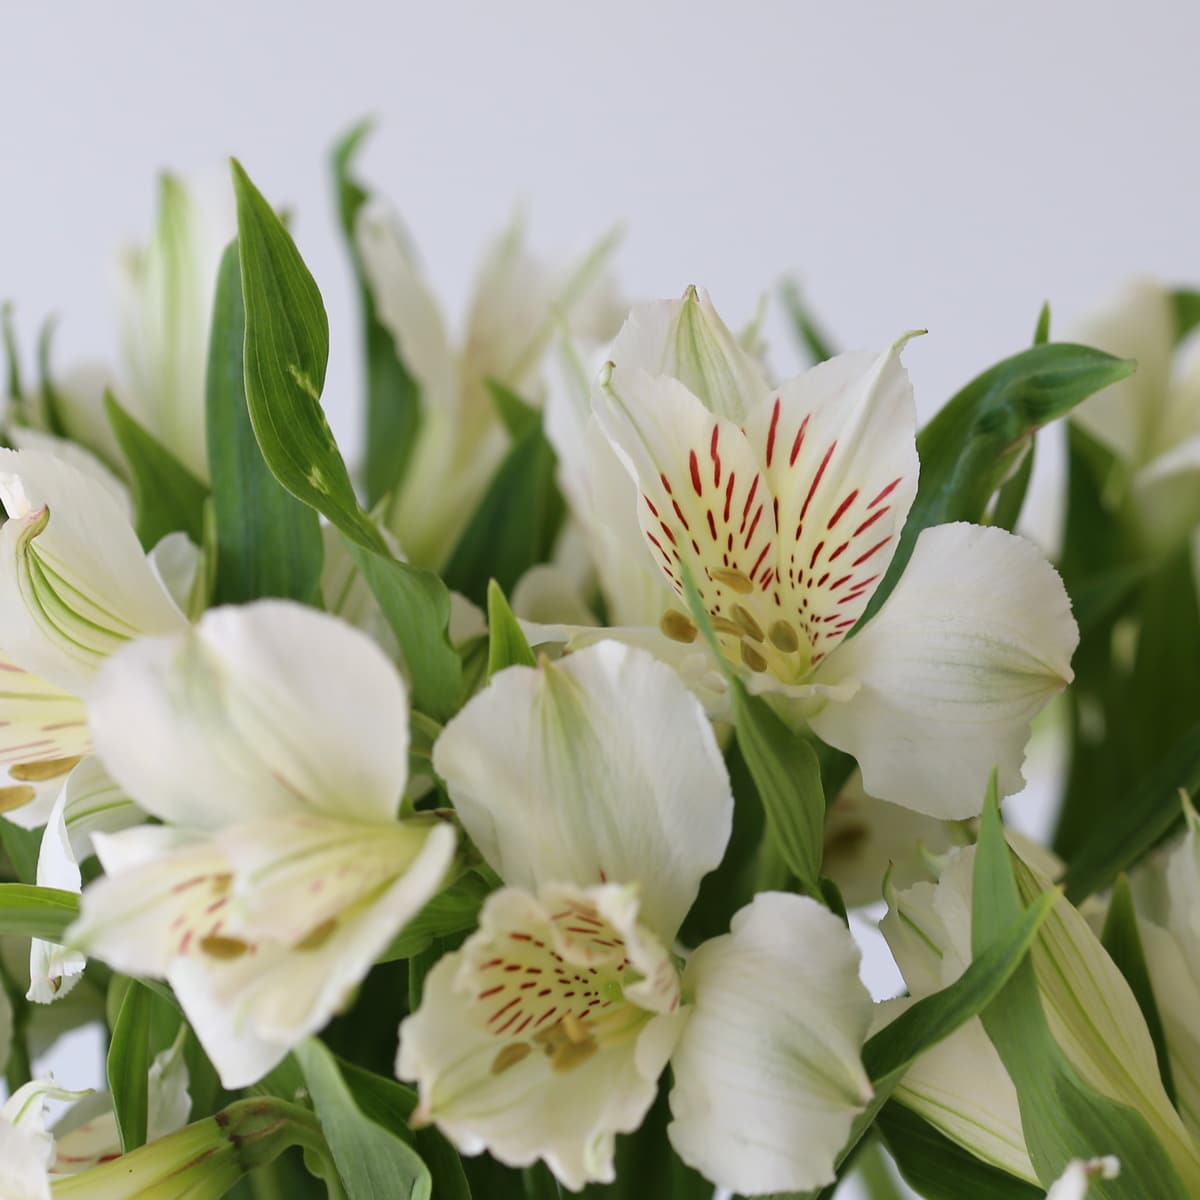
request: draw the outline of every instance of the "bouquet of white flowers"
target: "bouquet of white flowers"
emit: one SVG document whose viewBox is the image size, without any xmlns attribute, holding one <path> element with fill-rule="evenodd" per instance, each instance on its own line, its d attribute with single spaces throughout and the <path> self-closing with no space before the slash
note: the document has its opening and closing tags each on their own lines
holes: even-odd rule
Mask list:
<svg viewBox="0 0 1200 1200">
<path fill-rule="evenodd" d="M 926 1198 L 1183 1200 L 1200 1194 L 1200 854 L 1193 798 L 1200 787 L 1200 377 L 1187 361 L 1200 295 L 1143 282 L 1068 342 L 1052 342 L 1044 309 L 1031 345 L 981 372 L 920 429 L 903 353 L 912 331 L 877 352 L 833 353 L 792 289 L 783 296 L 815 365 L 792 379 L 772 376 L 755 322 L 737 334 L 695 286 L 679 299 L 622 305 L 612 279 L 613 233 L 561 271 L 533 258 L 515 221 L 485 260 L 461 340 L 453 343 L 399 221 L 351 172 L 362 129 L 336 147 L 333 178 L 361 300 L 366 443 L 361 471 L 349 469 L 321 409 L 330 334 L 320 293 L 285 222 L 235 162 L 236 230 L 167 178 L 154 239 L 124 263 L 121 368 L 54 373 L 44 337 L 37 385 L 27 382 L 7 311 L 8 395 L 0 454 L 0 763 L 0 1055 L 9 1091 L 0 1113 L 0 1200 L 327 1196 L 343 1200 L 539 1200 L 567 1191 L 610 1200 L 825 1197 L 855 1174 L 894 1197 L 887 1160 Z M 1004 829 L 999 801 L 1019 791 L 1031 737 L 1066 745 L 1066 780 L 1051 846 Z M 1061 550 L 1048 552 L 1014 532 L 1028 492 L 1039 429 L 1066 421 Z M 107 1091 L 65 1092 L 34 1062 L 63 1030 L 91 1023 L 107 1031 Z M 877 917 L 907 990 L 873 1003 L 846 909 Z"/>
</svg>

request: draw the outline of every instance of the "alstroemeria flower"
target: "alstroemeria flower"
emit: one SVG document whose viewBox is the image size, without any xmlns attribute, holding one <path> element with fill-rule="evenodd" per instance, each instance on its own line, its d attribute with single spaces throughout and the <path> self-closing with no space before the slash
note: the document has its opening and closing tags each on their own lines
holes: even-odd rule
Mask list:
<svg viewBox="0 0 1200 1200">
<path fill-rule="evenodd" d="M 1200 1190 L 1200 1152 L 1162 1086 L 1152 1040 L 1136 998 L 1082 913 L 1061 899 L 1049 916 L 1030 953 L 1050 1031 L 1082 1080 L 1102 1094 L 1141 1113 L 1190 1191 Z M 917 1060 L 894 1095 L 967 1151 L 1015 1175 L 1037 1183 L 1025 1144 L 1015 1089 L 981 1024 L 976 1018 Z M 974 847 L 953 853 L 937 884 L 922 883 L 889 897 L 890 911 L 881 926 L 912 997 L 885 1005 L 882 1016 L 892 1020 L 896 1010 L 953 982 L 971 961 L 971 912 Z M 1023 899 L 1027 904 L 1051 885 L 1032 860 L 1032 847 L 1022 840 L 1014 863 Z"/>
<path fill-rule="evenodd" d="M 448 724 L 434 748 L 434 767 L 445 780 L 465 829 L 507 886 L 488 897 L 476 933 L 429 972 L 421 1007 L 402 1024 L 397 1074 L 420 1085 L 418 1119 L 435 1123 L 465 1154 L 485 1151 L 515 1167 L 543 1158 L 567 1188 L 613 1179 L 614 1135 L 637 1129 L 656 1094 L 659 1077 L 669 1060 L 673 1070 L 671 1141 L 683 1159 L 718 1184 L 745 1195 L 805 1189 L 832 1180 L 834 1159 L 871 1090 L 859 1057 L 871 1006 L 857 973 L 859 953 L 843 924 L 814 900 L 764 892 L 734 917 L 730 934 L 708 941 L 682 963 L 673 943 L 704 875 L 720 862 L 730 834 L 733 798 L 714 735 L 700 705 L 673 671 L 643 651 L 605 641 L 553 664 L 504 670 Z"/>
<path fill-rule="evenodd" d="M 50 1080 L 35 1080 L 19 1088 L 0 1108 L 0 1195 L 6 1200 L 51 1200 L 49 1173 L 55 1154 L 55 1139 L 45 1128 L 45 1104 L 48 1099 L 65 1100 L 77 1099 L 82 1094 L 58 1088 Z"/>
<path fill-rule="evenodd" d="M 495 379 L 534 403 L 540 398 L 543 361 L 557 331 L 564 322 L 583 336 L 600 341 L 610 338 L 621 320 L 608 293 L 604 270 L 617 238 L 608 235 L 566 274 L 552 271 L 535 260 L 526 249 L 523 222 L 515 219 L 484 260 L 475 287 L 460 348 L 452 346 L 440 311 L 414 261 L 404 230 L 387 207 L 377 202 L 362 208 L 355 235 L 379 318 L 395 339 L 398 351 L 419 388 L 421 421 L 404 482 L 384 505 L 384 519 L 414 563 L 435 568 L 442 565 L 478 503 L 506 448 L 507 438 L 486 383 Z"/>
<path fill-rule="evenodd" d="M 610 482 L 609 502 L 595 515 L 610 523 L 611 536 L 658 573 L 658 628 L 618 631 L 700 675 L 700 690 L 716 686 L 683 597 L 685 565 L 716 628 L 723 652 L 753 690 L 767 693 L 829 743 L 856 756 L 868 793 L 938 817 L 963 817 L 974 813 L 995 764 L 1004 794 L 1018 790 L 1032 718 L 1071 678 L 1070 658 L 1079 636 L 1061 580 L 1033 545 L 1000 529 L 953 523 L 924 530 L 899 583 L 879 613 L 851 638 L 894 554 L 917 485 L 916 424 L 911 386 L 898 358 L 905 338 L 881 354 L 846 353 L 772 389 L 702 295 L 692 290 L 681 301 L 636 307 L 614 345 L 593 406 L 597 422 L 629 479 L 623 494 Z"/>
<path fill-rule="evenodd" d="M 1191 535 L 1200 548 L 1200 338 L 1192 336 L 1176 351 L 1176 320 L 1170 294 L 1160 283 L 1147 279 L 1130 282 L 1107 308 L 1083 320 L 1073 339 L 1138 361 L 1137 373 L 1084 401 L 1070 417 L 1116 456 L 1119 477 L 1106 488 L 1106 499 L 1126 506 L 1139 534 L 1153 551 L 1167 551 Z"/>
<path fill-rule="evenodd" d="M 0 763 L 8 776 L 0 788 L 0 813 L 29 829 L 44 824 L 65 778 L 92 746 L 83 699 L 102 661 L 132 637 L 184 629 L 188 621 L 164 584 L 161 573 L 137 541 L 123 488 L 81 452 L 68 461 L 39 450 L 1 450 L 0 455 L 0 498 L 8 518 L 0 532 L 0 680 Z"/>
<path fill-rule="evenodd" d="M 442 885 L 454 855 L 453 828 L 433 817 L 398 818 L 408 767 L 408 692 L 394 665 L 369 638 L 334 618 L 288 602 L 262 601 L 251 605 L 210 610 L 193 630 L 173 636 L 141 639 L 122 650 L 103 668 L 88 707 L 98 754 L 118 785 L 164 824 L 93 837 L 106 876 L 84 890 L 80 919 L 69 933 L 69 945 L 95 954 L 123 973 L 168 979 L 227 1088 L 250 1085 L 335 1013 L 397 931 Z"/>
</svg>

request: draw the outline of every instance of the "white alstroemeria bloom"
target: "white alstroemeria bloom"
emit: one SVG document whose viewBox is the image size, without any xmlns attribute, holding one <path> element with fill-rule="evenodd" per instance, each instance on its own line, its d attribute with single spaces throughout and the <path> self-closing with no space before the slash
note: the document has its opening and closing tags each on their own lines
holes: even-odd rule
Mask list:
<svg viewBox="0 0 1200 1200">
<path fill-rule="evenodd" d="M 1092 1182 L 1097 1179 L 1106 1180 L 1116 1179 L 1120 1173 L 1120 1161 L 1111 1155 L 1089 1160 L 1075 1160 L 1070 1163 L 1064 1173 L 1051 1187 L 1047 1194 L 1046 1200 L 1086 1200 Z"/>
<path fill-rule="evenodd" d="M 1137 878 L 1140 933 L 1155 999 L 1163 1025 L 1179 1113 L 1194 1137 L 1200 1140 L 1200 838 L 1197 833 L 1200 822 L 1191 804 L 1185 801 L 1186 832 L 1163 861 L 1156 859 L 1145 864 Z"/>
<path fill-rule="evenodd" d="M 657 572 L 660 608 L 657 627 L 615 633 L 649 646 L 704 682 L 707 653 L 682 600 L 686 564 L 719 636 L 723 653 L 753 690 L 768 694 L 795 719 L 804 718 L 824 741 L 856 756 L 869 794 L 937 817 L 974 815 L 996 763 L 1003 794 L 1017 791 L 1032 718 L 1071 678 L 1070 658 L 1079 636 L 1060 577 L 1032 544 L 996 528 L 953 523 L 924 530 L 894 591 L 870 624 L 850 638 L 888 567 L 917 487 L 916 422 L 911 386 L 898 358 L 903 338 L 882 354 L 846 353 L 772 389 L 700 293 L 691 290 L 682 300 L 636 307 L 614 345 L 594 403 L 595 417 L 629 480 L 601 511 L 628 557 L 640 553 L 644 569 Z"/>
<path fill-rule="evenodd" d="M 107 472 L 37 450 L 0 450 L 0 499 L 8 518 L 0 532 L 0 628 L 3 638 L 0 657 L 0 764 L 7 775 L 0 786 L 0 813 L 28 829 L 43 825 L 67 775 L 92 748 L 83 697 L 105 657 L 132 637 L 183 629 L 188 621 L 171 596 L 151 558 L 144 553 L 133 530 L 125 491 Z"/>
<path fill-rule="evenodd" d="M 119 315 L 124 380 L 117 395 L 130 412 L 199 479 L 208 479 L 205 390 L 208 340 L 220 255 L 235 233 L 233 207 L 227 189 L 218 202 L 167 173 L 160 177 L 157 218 L 152 237 L 144 248 L 130 248 L 122 258 L 120 274 Z"/>
<path fill-rule="evenodd" d="M 88 705 L 98 755 L 115 781 L 162 824 L 93 837 L 106 876 L 84 890 L 80 919 L 68 934 L 69 947 L 93 953 L 126 974 L 167 978 L 227 1088 L 250 1085 L 335 1013 L 397 931 L 442 886 L 454 856 L 455 831 L 434 817 L 398 818 L 408 767 L 408 691 L 395 667 L 368 637 L 335 618 L 289 602 L 263 601 L 209 611 L 194 629 L 172 636 L 142 639 L 121 650 L 101 671 Z"/>
<path fill-rule="evenodd" d="M 438 305 L 421 276 L 399 221 L 381 202 L 365 205 L 358 218 L 356 240 L 381 323 L 391 332 L 399 353 L 420 390 L 421 421 L 405 481 L 385 506 L 385 521 L 415 564 L 436 568 L 442 565 L 479 501 L 507 446 L 507 436 L 485 382 L 492 378 L 534 403 L 541 399 L 543 361 L 557 331 L 565 322 L 581 336 L 603 342 L 612 336 L 620 320 L 608 292 L 604 270 L 617 239 L 608 235 L 566 273 L 553 272 L 536 261 L 526 249 L 523 222 L 515 218 L 485 259 L 477 279 L 460 348 L 453 347 Z"/>
<path fill-rule="evenodd" d="M 1087 317 L 1075 331 L 1075 339 L 1115 354 L 1137 359 L 1137 373 L 1087 399 L 1070 418 L 1114 453 L 1120 465 L 1120 477 L 1111 481 L 1107 499 L 1120 505 L 1127 501 L 1135 525 L 1152 549 L 1162 551 L 1177 545 L 1200 525 L 1200 335 L 1193 335 L 1176 351 L 1176 324 L 1170 294 L 1161 284 L 1148 278 L 1131 281 L 1104 310 Z"/>
<path fill-rule="evenodd" d="M 1085 917 L 1065 900 L 1059 900 L 1030 951 L 1043 1006 L 1053 1036 L 1082 1079 L 1101 1094 L 1140 1111 L 1190 1190 L 1200 1192 L 1200 1151 L 1163 1089 L 1152 1041 L 1138 1003 Z M 1026 1152 L 1015 1088 L 977 1018 L 920 1058 L 908 1072 L 895 1096 L 950 1138 L 980 1158 L 1029 1181 L 1038 1182 Z M 890 909 L 881 926 L 914 1000 L 952 984 L 971 961 L 971 892 L 975 850 L 971 846 L 952 854 L 937 884 L 920 883 L 889 898 Z M 1018 842 L 1017 877 L 1026 904 L 1050 884 L 1033 865 L 1023 844 Z M 892 1001 L 884 1010 L 890 1020 L 908 1001 Z"/>
<path fill-rule="evenodd" d="M 703 944 L 682 964 L 673 943 L 704 875 L 721 861 L 731 830 L 732 795 L 715 737 L 699 703 L 670 669 L 643 651 L 605 641 L 552 664 L 501 671 L 446 727 L 434 748 L 434 767 L 445 780 L 464 826 L 506 885 L 487 899 L 477 932 L 430 971 L 420 1009 L 402 1024 L 397 1074 L 419 1085 L 418 1120 L 433 1122 L 466 1154 L 484 1151 L 514 1167 L 543 1159 L 567 1188 L 613 1179 L 614 1135 L 639 1127 L 669 1061 L 673 1071 L 671 1141 L 683 1159 L 720 1185 L 748 1195 L 813 1188 L 833 1178 L 833 1160 L 872 1090 L 859 1058 L 871 1007 L 857 973 L 859 954 L 843 923 L 812 899 L 764 892 L 734 917 L 730 933 Z"/>
<path fill-rule="evenodd" d="M 45 1105 L 47 1100 L 73 1100 L 84 1094 L 60 1089 L 48 1080 L 35 1080 L 18 1089 L 0 1108 L 0 1195 L 6 1200 L 51 1200 L 49 1173 L 55 1154 L 55 1139 L 45 1128 Z"/>
</svg>

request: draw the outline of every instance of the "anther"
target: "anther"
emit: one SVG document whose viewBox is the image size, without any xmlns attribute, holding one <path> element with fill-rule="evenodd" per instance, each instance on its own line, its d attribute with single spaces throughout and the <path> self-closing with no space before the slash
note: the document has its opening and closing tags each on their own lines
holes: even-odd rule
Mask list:
<svg viewBox="0 0 1200 1200">
<path fill-rule="evenodd" d="M 12 811 L 32 801 L 36 795 L 35 789 L 27 784 L 0 787 L 0 813 Z"/>
<path fill-rule="evenodd" d="M 786 653 L 793 653 L 799 649 L 799 638 L 793 627 L 785 620 L 779 619 L 772 624 L 768 632 L 769 639 L 778 649 Z"/>
<path fill-rule="evenodd" d="M 42 782 L 58 778 L 69 773 L 81 760 L 81 756 L 70 757 L 18 764 L 11 767 L 9 773 L 12 778 L 24 782 Z"/>
<path fill-rule="evenodd" d="M 555 1049 L 551 1058 L 551 1068 L 560 1073 L 569 1071 L 580 1065 L 596 1053 L 597 1044 L 590 1040 L 582 1043 L 564 1042 Z"/>
<path fill-rule="evenodd" d="M 329 918 L 315 927 L 299 941 L 295 945 L 294 949 L 301 951 L 316 951 L 326 944 L 337 928 L 338 924 L 336 918 Z"/>
<path fill-rule="evenodd" d="M 764 641 L 764 634 L 761 627 L 750 612 L 744 606 L 734 603 L 732 611 L 734 620 L 744 633 L 753 640 L 760 642 Z"/>
<path fill-rule="evenodd" d="M 674 609 L 669 609 L 661 616 L 659 624 L 660 630 L 669 638 L 677 642 L 689 644 L 695 641 L 698 631 L 696 626 L 685 614 Z"/>
<path fill-rule="evenodd" d="M 200 939 L 199 946 L 202 952 L 211 957 L 221 960 L 232 960 L 240 957 L 249 951 L 250 947 L 248 943 L 240 939 L 215 935 L 211 935 Z"/>
<path fill-rule="evenodd" d="M 509 1044 L 499 1051 L 492 1063 L 490 1070 L 493 1075 L 500 1074 L 524 1060 L 532 1051 L 532 1047 L 528 1043 L 522 1042 Z"/>
<path fill-rule="evenodd" d="M 736 592 L 747 595 L 752 593 L 754 589 L 753 581 L 745 573 L 735 569 L 722 567 L 710 569 L 709 573 L 714 582 L 727 586 Z"/>
<path fill-rule="evenodd" d="M 561 1023 L 563 1031 L 570 1042 L 574 1044 L 583 1044 L 589 1040 L 590 1034 L 583 1020 L 571 1013 L 566 1013 L 562 1019 Z"/>
<path fill-rule="evenodd" d="M 728 634 L 737 638 L 741 638 L 744 632 L 741 627 L 731 620 L 720 616 L 712 616 L 711 619 L 714 630 L 718 633 Z"/>
<path fill-rule="evenodd" d="M 741 657 L 745 665 L 755 672 L 764 672 L 767 668 L 767 663 L 765 659 L 753 645 L 747 640 L 743 640 L 740 644 Z"/>
</svg>

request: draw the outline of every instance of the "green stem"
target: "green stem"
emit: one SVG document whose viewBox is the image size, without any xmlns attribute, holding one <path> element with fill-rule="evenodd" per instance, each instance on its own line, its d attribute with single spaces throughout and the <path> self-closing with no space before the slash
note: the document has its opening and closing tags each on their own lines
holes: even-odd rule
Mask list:
<svg viewBox="0 0 1200 1200">
<path fill-rule="evenodd" d="M 8 997 L 12 1011 L 12 1038 L 5 1079 L 10 1095 L 32 1079 L 32 1064 L 28 1046 L 27 1030 L 30 1017 L 30 1006 L 19 986 L 0 959 L 0 983 Z"/>
</svg>

